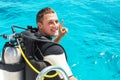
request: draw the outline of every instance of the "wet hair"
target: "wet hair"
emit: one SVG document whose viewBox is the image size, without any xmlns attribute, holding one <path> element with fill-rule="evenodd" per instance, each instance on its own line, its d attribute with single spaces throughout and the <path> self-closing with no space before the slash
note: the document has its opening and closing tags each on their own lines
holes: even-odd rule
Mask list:
<svg viewBox="0 0 120 80">
<path fill-rule="evenodd" d="M 36 19 L 36 23 L 41 22 L 42 23 L 43 18 L 45 14 L 54 13 L 56 12 L 51 8 L 47 7 L 45 8 L 44 8 L 37 13 Z"/>
</svg>

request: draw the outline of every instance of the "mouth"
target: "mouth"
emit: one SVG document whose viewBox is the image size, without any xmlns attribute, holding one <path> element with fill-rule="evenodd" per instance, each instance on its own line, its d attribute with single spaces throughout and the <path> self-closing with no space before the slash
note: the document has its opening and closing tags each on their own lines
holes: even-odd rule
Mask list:
<svg viewBox="0 0 120 80">
<path fill-rule="evenodd" d="M 58 30 L 51 30 L 52 34 L 55 36 L 59 35 L 58 34 Z"/>
</svg>

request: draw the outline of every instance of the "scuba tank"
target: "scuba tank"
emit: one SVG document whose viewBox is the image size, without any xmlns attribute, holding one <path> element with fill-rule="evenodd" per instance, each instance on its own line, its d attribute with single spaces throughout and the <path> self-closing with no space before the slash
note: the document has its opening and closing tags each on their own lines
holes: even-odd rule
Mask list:
<svg viewBox="0 0 120 80">
<path fill-rule="evenodd" d="M 21 53 L 20 52 L 18 48 L 16 43 L 16 39 L 12 40 L 14 39 L 12 39 L 8 42 L 6 42 L 3 48 L 2 57 L 2 62 L 0 62 L 0 70 L 2 71 L 3 79 L 4 80 L 24 80 L 24 69 L 25 65 L 23 60 L 22 59 Z M 13 38 L 15 37 L 11 37 Z"/>
<path fill-rule="evenodd" d="M 6 46 L 4 53 L 3 52 L 4 56 L 3 55 L 4 59 L 5 64 L 15 64 L 20 62 L 21 58 L 21 54 L 19 50 L 16 46 L 12 47 L 8 46 L 7 48 Z"/>
<path fill-rule="evenodd" d="M 6 47 L 5 47 L 4 51 L 3 56 L 2 56 L 4 60 L 3 59 L 4 63 L 3 61 L 4 70 L 3 74 L 4 78 L 4 80 L 24 80 L 24 64 L 25 63 L 21 62 L 21 54 L 18 48 L 16 47 L 12 47 L 8 46 Z"/>
</svg>

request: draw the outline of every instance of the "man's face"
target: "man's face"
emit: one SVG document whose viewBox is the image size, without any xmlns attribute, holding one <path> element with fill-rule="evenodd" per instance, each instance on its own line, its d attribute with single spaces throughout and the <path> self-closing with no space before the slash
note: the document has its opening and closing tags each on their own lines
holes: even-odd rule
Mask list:
<svg viewBox="0 0 120 80">
<path fill-rule="evenodd" d="M 58 18 L 56 14 L 57 13 L 51 13 L 49 14 L 45 14 L 43 18 L 43 20 L 39 27 L 40 30 L 41 28 L 41 31 L 40 31 L 42 35 L 53 37 L 51 36 L 57 36 L 58 35 L 58 31 L 59 27 Z"/>
</svg>

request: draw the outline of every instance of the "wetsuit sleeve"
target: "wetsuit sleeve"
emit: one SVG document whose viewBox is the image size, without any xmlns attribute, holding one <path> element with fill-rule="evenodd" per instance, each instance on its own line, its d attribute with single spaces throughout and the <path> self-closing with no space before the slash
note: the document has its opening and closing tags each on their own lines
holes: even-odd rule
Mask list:
<svg viewBox="0 0 120 80">
<path fill-rule="evenodd" d="M 69 66 L 68 66 L 67 62 L 65 58 L 65 55 L 63 54 L 59 54 L 61 55 L 49 55 L 44 57 L 44 60 L 48 62 L 52 65 L 55 66 L 59 66 L 64 69 L 68 76 L 72 76 L 72 73 Z"/>
<path fill-rule="evenodd" d="M 46 54 L 48 54 L 44 56 L 44 60 L 50 63 L 50 64 L 55 66 L 59 66 L 65 70 L 68 75 L 68 76 L 72 76 L 72 73 L 68 64 L 66 60 L 65 54 L 63 49 L 59 46 L 54 46 L 50 47 L 47 51 L 46 49 Z"/>
</svg>

